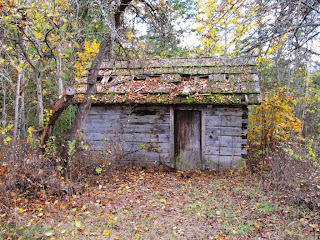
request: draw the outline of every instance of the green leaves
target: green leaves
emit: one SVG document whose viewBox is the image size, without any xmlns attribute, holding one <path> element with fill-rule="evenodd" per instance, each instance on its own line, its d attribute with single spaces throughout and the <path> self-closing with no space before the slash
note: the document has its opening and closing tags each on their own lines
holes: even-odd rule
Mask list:
<svg viewBox="0 0 320 240">
<path fill-rule="evenodd" d="M 10 136 L 10 131 L 13 127 L 13 124 L 9 124 L 3 127 L 0 126 L 0 140 L 1 138 L 3 142 L 6 146 L 12 139 Z M 0 145 L 1 147 L 1 142 Z"/>
<path fill-rule="evenodd" d="M 75 145 L 76 144 L 76 140 L 71 140 L 73 141 L 68 141 L 68 155 L 71 156 L 74 154 L 76 150 Z"/>
<path fill-rule="evenodd" d="M 95 169 L 97 174 L 100 175 L 102 172 L 102 168 L 100 167 L 96 167 L 96 169 Z"/>
<path fill-rule="evenodd" d="M 52 114 L 52 109 L 45 109 L 44 111 L 43 118 L 44 116 L 43 122 L 44 120 L 44 125 L 47 125 L 49 123 L 50 119 L 51 118 L 53 113 Z"/>
</svg>

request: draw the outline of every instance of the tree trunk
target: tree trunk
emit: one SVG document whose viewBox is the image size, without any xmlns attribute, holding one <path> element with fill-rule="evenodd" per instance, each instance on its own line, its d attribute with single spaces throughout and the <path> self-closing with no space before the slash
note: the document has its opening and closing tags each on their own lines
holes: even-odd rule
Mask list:
<svg viewBox="0 0 320 240">
<path fill-rule="evenodd" d="M 227 41 L 228 35 L 227 37 L 228 32 L 228 28 L 226 20 L 225 19 L 224 28 L 224 57 L 227 57 L 228 51 L 227 45 Z"/>
<path fill-rule="evenodd" d="M 35 75 L 36 92 L 37 98 L 38 121 L 40 127 L 43 123 L 43 109 L 44 111 L 43 104 L 42 92 L 41 75 L 41 71 L 30 58 L 28 53 L 27 50 L 27 46 L 24 45 L 24 41 L 22 35 L 24 35 L 20 32 L 17 32 L 18 43 L 17 41 L 17 43 L 20 48 L 25 59 L 29 64 L 33 70 L 33 71 Z M 41 53 L 41 48 L 39 47 L 39 43 L 37 43 L 36 47 L 38 47 L 38 53 Z M 27 29 L 32 32 L 31 28 Z M 43 59 L 43 57 L 41 54 L 40 58 Z M 36 38 L 34 42 L 38 42 Z"/>
<path fill-rule="evenodd" d="M 95 58 L 92 62 L 91 68 L 89 69 L 89 73 L 87 81 L 87 89 L 83 100 L 80 104 L 77 111 L 75 118 L 67 135 L 61 154 L 62 159 L 64 159 L 65 163 L 64 167 L 67 168 L 68 164 L 69 150 L 69 143 L 77 138 L 81 130 L 90 110 L 92 102 L 92 96 L 97 92 L 96 82 L 98 75 L 99 70 L 104 58 L 108 54 L 110 54 L 113 48 L 113 45 L 122 24 L 122 15 L 125 10 L 129 4 L 133 0 L 121 0 L 121 1 L 114 13 L 114 27 L 109 33 L 106 38 L 102 41 L 100 45 L 99 50 Z"/>
<path fill-rule="evenodd" d="M 20 123 L 20 112 L 22 107 L 23 106 L 18 104 L 23 102 L 20 101 L 21 97 L 20 90 L 21 92 L 21 86 L 24 84 L 25 72 L 24 66 L 23 66 L 25 62 L 22 55 L 18 55 L 19 65 L 21 67 L 19 71 L 18 70 L 16 89 L 15 99 L 14 108 L 14 119 L 13 138 L 15 142 L 18 134 L 19 135 L 20 134 L 18 132 L 21 121 Z M 25 43 L 25 41 L 21 39 L 21 45 L 28 49 L 28 43 Z M 25 27 L 23 31 L 24 31 L 24 34 L 27 34 L 28 28 L 29 27 Z M 24 100 L 23 103 L 24 105 Z"/>
<path fill-rule="evenodd" d="M 40 72 L 36 71 L 35 73 L 36 77 L 37 97 L 37 101 L 38 115 L 39 126 L 41 126 L 43 123 L 43 113 L 44 109 L 43 104 L 42 91 L 41 76 Z"/>
<path fill-rule="evenodd" d="M 5 127 L 6 123 L 6 94 L 5 83 L 4 85 L 3 81 L 1 81 L 2 90 L 3 98 L 2 109 L 1 118 L 2 116 L 1 123 L 2 127 Z"/>
<path fill-rule="evenodd" d="M 21 85 L 20 92 L 21 90 L 20 101 L 20 108 L 19 117 L 18 134 L 19 134 L 21 139 L 24 139 L 25 137 L 26 122 L 25 121 L 25 95 L 24 91 L 25 87 L 25 78 L 23 77 L 20 84 Z"/>
<path fill-rule="evenodd" d="M 310 75 L 312 63 L 312 58 L 307 55 L 306 57 L 307 59 L 307 77 L 305 81 L 305 91 L 304 102 L 302 108 L 302 118 L 301 116 L 302 124 L 302 130 L 301 128 L 302 133 L 301 133 L 303 137 L 307 137 L 308 131 L 307 115 L 307 111 L 309 103 L 310 87 L 311 77 Z"/>
<path fill-rule="evenodd" d="M 62 74 L 61 59 L 61 47 L 60 42 L 58 42 L 56 47 L 57 53 L 56 61 L 57 67 L 58 83 L 58 91 L 59 97 L 62 96 L 64 88 L 63 90 L 63 86 Z"/>
<path fill-rule="evenodd" d="M 19 123 L 19 112 L 20 88 L 22 80 L 24 77 L 24 70 L 22 67 L 18 72 L 17 77 L 16 90 L 15 94 L 14 109 L 14 121 L 13 134 L 13 138 L 15 142 L 17 138 L 17 134 Z M 21 56 L 19 56 L 19 65 L 22 66 L 22 61 L 23 63 Z"/>
<path fill-rule="evenodd" d="M 55 104 L 52 108 L 52 116 L 51 116 L 49 121 L 44 128 L 41 139 L 41 146 L 43 149 L 45 145 L 50 136 L 52 136 L 54 125 L 56 121 L 62 113 L 72 102 L 73 97 L 74 95 L 74 91 L 71 87 L 67 87 L 60 98 Z"/>
<path fill-rule="evenodd" d="M 63 159 L 67 159 L 68 155 L 69 148 L 68 146 L 68 142 L 76 139 L 79 133 L 82 128 L 91 107 L 92 101 L 91 96 L 96 93 L 96 81 L 101 64 L 104 58 L 106 53 L 111 51 L 113 46 L 114 38 L 112 33 L 108 33 L 110 34 L 104 39 L 100 45 L 99 51 L 96 56 L 92 63 L 89 73 L 87 83 L 87 90 L 85 96 L 83 100 L 80 104 L 77 111 L 75 118 L 72 124 L 68 134 L 66 137 L 65 146 L 64 146 L 61 154 Z"/>
</svg>

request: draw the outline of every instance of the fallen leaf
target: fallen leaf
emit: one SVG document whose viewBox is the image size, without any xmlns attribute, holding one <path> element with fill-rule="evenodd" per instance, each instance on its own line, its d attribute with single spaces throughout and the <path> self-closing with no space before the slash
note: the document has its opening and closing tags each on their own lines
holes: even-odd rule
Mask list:
<svg viewBox="0 0 320 240">
<path fill-rule="evenodd" d="M 49 232 L 44 233 L 45 236 L 50 237 L 54 235 L 54 232 L 53 231 L 49 231 Z"/>
<path fill-rule="evenodd" d="M 87 209 L 86 205 L 83 205 L 81 208 L 82 211 L 85 211 Z"/>
<path fill-rule="evenodd" d="M 82 227 L 81 221 L 75 221 L 75 224 L 77 228 L 81 228 L 81 225 Z"/>
</svg>

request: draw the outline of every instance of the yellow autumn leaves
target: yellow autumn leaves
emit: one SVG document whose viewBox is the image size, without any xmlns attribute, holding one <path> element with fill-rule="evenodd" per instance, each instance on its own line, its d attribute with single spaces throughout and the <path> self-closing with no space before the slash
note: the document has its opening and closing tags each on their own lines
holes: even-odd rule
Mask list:
<svg viewBox="0 0 320 240">
<path fill-rule="evenodd" d="M 78 60 L 75 62 L 74 67 L 76 70 L 76 76 L 79 77 L 80 77 L 83 72 L 88 64 L 89 64 L 89 62 L 93 60 L 96 54 L 99 50 L 99 42 L 98 44 L 95 38 L 92 42 L 87 41 L 86 40 L 83 49 L 83 51 L 77 53 L 76 55 L 78 56 Z"/>
<path fill-rule="evenodd" d="M 85 233 L 83 234 L 85 235 L 90 235 L 90 233 L 85 232 L 86 228 L 83 225 L 81 221 L 75 220 L 74 223 L 74 225 L 77 229 L 77 231 Z M 110 231 L 108 229 L 104 229 L 106 230 L 103 230 L 102 234 L 103 236 L 107 236 L 110 235 Z M 115 218 L 112 216 L 110 216 L 110 220 L 107 222 L 109 223 Z M 96 236 L 96 233 L 95 234 Z"/>
<path fill-rule="evenodd" d="M 293 132 L 297 133 L 301 131 L 301 122 L 298 118 L 294 116 L 292 107 L 295 101 L 293 97 L 285 93 L 285 89 L 279 89 L 273 93 L 265 96 L 261 105 L 257 106 L 255 113 L 250 116 L 249 127 L 251 134 L 249 134 L 249 141 L 254 145 L 265 145 L 275 140 L 278 142 L 282 142 L 287 141 Z"/>
<path fill-rule="evenodd" d="M 241 0 L 237 1 L 231 0 L 220 1 L 204 0 L 197 0 L 198 6 L 200 11 L 197 15 L 198 26 L 196 29 L 200 36 L 200 40 L 203 45 L 205 53 L 211 56 L 232 55 L 230 56 L 237 55 L 239 48 L 239 44 L 245 39 L 245 35 L 257 25 L 253 17 L 257 10 L 257 8 L 254 4 L 247 0 Z"/>
</svg>

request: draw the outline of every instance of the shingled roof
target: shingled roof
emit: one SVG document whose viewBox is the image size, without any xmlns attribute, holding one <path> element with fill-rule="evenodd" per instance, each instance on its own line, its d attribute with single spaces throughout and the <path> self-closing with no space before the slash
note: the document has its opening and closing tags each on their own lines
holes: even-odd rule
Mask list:
<svg viewBox="0 0 320 240">
<path fill-rule="evenodd" d="M 130 103 L 171 104 L 260 104 L 261 100 L 259 80 L 257 72 L 257 65 L 255 59 L 250 57 L 236 58 L 186 58 L 120 61 L 106 61 L 102 64 L 97 81 L 97 93 L 93 98 L 95 103 Z M 86 86 L 88 71 L 85 71 L 82 77 L 78 80 L 76 88 L 76 100 L 81 101 L 86 90 Z"/>
</svg>

